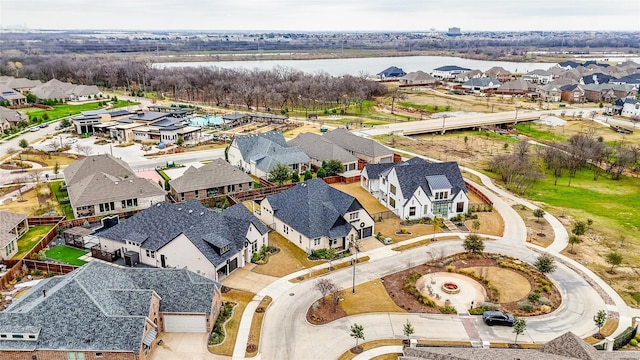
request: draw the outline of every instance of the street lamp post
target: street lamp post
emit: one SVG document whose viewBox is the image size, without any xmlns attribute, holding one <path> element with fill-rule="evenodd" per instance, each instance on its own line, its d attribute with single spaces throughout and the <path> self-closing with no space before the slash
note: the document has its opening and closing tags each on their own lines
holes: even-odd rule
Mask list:
<svg viewBox="0 0 640 360">
<path fill-rule="evenodd" d="M 445 132 L 445 123 L 447 115 L 445 114 L 443 114 L 442 119 L 443 119 L 442 126 L 442 132 L 440 133 L 444 134 Z"/>
<path fill-rule="evenodd" d="M 356 252 L 355 259 L 351 260 L 353 261 L 353 266 L 352 283 L 352 294 L 355 294 L 355 276 L 356 272 L 357 254 L 357 249 Z"/>
</svg>

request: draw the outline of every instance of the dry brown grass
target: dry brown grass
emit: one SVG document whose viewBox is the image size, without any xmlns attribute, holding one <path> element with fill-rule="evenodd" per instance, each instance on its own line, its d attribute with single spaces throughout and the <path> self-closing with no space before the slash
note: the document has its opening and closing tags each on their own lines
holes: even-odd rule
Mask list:
<svg viewBox="0 0 640 360">
<path fill-rule="evenodd" d="M 258 350 L 259 346 L 262 324 L 264 318 L 265 312 L 255 312 L 252 320 L 248 342 L 249 344 L 253 344 L 256 346 L 256 350 L 253 352 L 246 352 L 244 357 L 252 357 L 256 355 Z M 273 299 L 269 296 L 265 296 L 261 301 L 258 307 L 266 310 Z"/>
<path fill-rule="evenodd" d="M 374 197 L 363 188 L 361 187 L 359 182 L 356 183 L 346 184 L 341 183 L 331 184 L 331 186 L 354 197 L 358 199 L 362 206 L 371 214 L 388 211 L 388 209 L 383 205 Z"/>
<path fill-rule="evenodd" d="M 372 360 L 397 360 L 397 358 L 403 354 L 400 353 L 388 353 L 390 354 L 385 354 L 373 357 Z"/>
<path fill-rule="evenodd" d="M 310 132 L 320 134 L 320 125 L 312 125 L 306 124 L 303 126 L 301 126 L 291 130 L 284 132 L 283 135 L 286 138 L 295 138 L 298 134 Z"/>
<path fill-rule="evenodd" d="M 279 248 L 280 252 L 270 257 L 267 264 L 256 266 L 252 271 L 262 274 L 278 277 L 282 277 L 297 271 L 327 262 L 325 261 L 311 261 L 307 259 L 307 254 L 302 250 L 281 235 L 274 231 L 269 233 L 269 244 Z"/>
<path fill-rule="evenodd" d="M 402 339 L 383 339 L 381 340 L 377 340 L 365 342 L 359 344 L 363 349 L 365 351 L 375 348 L 385 346 L 398 346 L 402 345 Z M 338 360 L 347 360 L 352 359 L 357 355 L 348 350 L 339 357 Z"/>
<path fill-rule="evenodd" d="M 502 236 L 504 232 L 504 223 L 503 219 L 498 212 L 494 211 L 490 212 L 480 212 L 474 213 L 479 218 L 477 219 L 480 223 L 480 227 L 478 231 L 479 234 L 485 234 L 489 235 Z M 474 220 L 466 220 L 465 225 L 468 229 L 472 230 L 472 225 Z"/>
<path fill-rule="evenodd" d="M 36 195 L 36 191 L 32 189 L 22 194 L 22 196 L 24 201 L 15 200 L 17 201 L 8 202 L 0 205 L 0 210 L 28 215 L 34 215 L 39 207 L 39 203 Z M 54 210 L 58 210 L 54 206 Z"/>
<path fill-rule="evenodd" d="M 52 155 L 51 157 L 31 154 L 27 154 L 22 156 L 24 158 L 28 161 L 36 162 L 41 164 L 44 166 L 49 166 L 51 167 L 58 163 L 58 165 L 62 167 L 68 165 L 77 160 L 77 159 L 71 157 L 61 156 Z"/>
<path fill-rule="evenodd" d="M 421 246 L 426 245 L 432 242 L 432 240 L 430 239 L 425 239 L 427 240 L 423 240 L 407 244 L 397 246 L 393 248 L 392 249 L 392 250 L 397 251 L 402 251 L 413 248 Z M 437 240 L 439 241 L 446 240 L 459 240 L 461 239 L 457 236 L 447 236 L 443 237 L 439 237 Z"/>
<path fill-rule="evenodd" d="M 488 279 L 493 286 L 495 286 L 499 293 L 500 302 L 510 302 L 517 301 L 527 296 L 531 291 L 531 286 L 527 278 L 514 271 L 493 266 L 491 267 L 469 267 L 464 270 L 469 270 Z"/>
<path fill-rule="evenodd" d="M 618 320 L 611 319 L 607 319 L 605 323 L 601 329 L 600 328 L 600 333 L 604 338 L 613 334 L 617 328 L 619 324 Z M 602 340 L 594 338 L 593 336 L 591 336 L 584 338 L 585 339 L 583 340 L 592 345 L 602 341 Z"/>
<path fill-rule="evenodd" d="M 226 334 L 224 342 L 221 344 L 212 346 L 208 346 L 209 352 L 214 354 L 232 356 L 236 341 L 237 333 L 242 315 L 247 305 L 253 298 L 255 294 L 249 292 L 231 289 L 233 290 L 222 294 L 222 300 L 235 302 L 237 304 L 234 308 L 232 317 L 226 322 L 225 329 Z"/>
<path fill-rule="evenodd" d="M 533 231 L 532 243 L 543 247 L 547 247 L 553 243 L 555 236 L 553 229 L 549 223 L 543 218 L 538 220 L 533 214 L 533 210 L 518 205 L 512 206 L 524 221 L 528 232 L 527 237 Z M 539 235 L 544 233 L 544 236 Z"/>
<path fill-rule="evenodd" d="M 397 306 L 390 297 L 379 278 L 365 283 L 357 285 L 355 294 L 349 289 L 344 290 L 342 296 L 343 300 L 339 306 L 345 311 L 348 316 L 365 313 L 386 312 L 405 312 L 407 311 Z M 375 299 L 375 301 L 370 300 Z"/>
<path fill-rule="evenodd" d="M 310 274 L 308 273 L 305 274 L 296 278 L 290 279 L 289 282 L 296 283 L 308 279 L 326 274 L 331 271 L 327 268 L 318 269 L 311 272 Z M 343 262 L 332 266 L 332 271 L 344 268 L 351 266 L 351 262 L 347 261 L 348 262 Z M 370 259 L 369 256 L 362 256 L 358 258 L 358 263 L 362 263 L 367 261 Z"/>
</svg>

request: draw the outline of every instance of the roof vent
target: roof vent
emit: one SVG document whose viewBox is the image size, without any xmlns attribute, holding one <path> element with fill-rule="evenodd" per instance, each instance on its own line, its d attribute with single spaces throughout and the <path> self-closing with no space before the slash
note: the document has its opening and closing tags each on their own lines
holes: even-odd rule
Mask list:
<svg viewBox="0 0 640 360">
<path fill-rule="evenodd" d="M 183 209 L 180 207 L 179 206 L 178 211 L 181 211 Z"/>
<path fill-rule="evenodd" d="M 157 205 L 155 206 L 160 207 L 161 205 L 161 203 L 157 203 Z"/>
<path fill-rule="evenodd" d="M 131 184 L 133 181 L 132 179 L 129 180 Z"/>
<path fill-rule="evenodd" d="M 118 182 L 116 180 L 115 185 L 118 185 Z"/>
<path fill-rule="evenodd" d="M 200 216 L 203 216 L 204 214 L 204 212 L 200 212 Z"/>
<path fill-rule="evenodd" d="M 188 212 L 190 215 L 193 211 L 194 210 L 189 210 Z"/>
</svg>

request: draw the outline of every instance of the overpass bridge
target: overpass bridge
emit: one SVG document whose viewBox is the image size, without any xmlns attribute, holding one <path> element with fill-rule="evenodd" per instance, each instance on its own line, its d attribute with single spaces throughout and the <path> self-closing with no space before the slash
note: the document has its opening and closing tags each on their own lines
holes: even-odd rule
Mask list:
<svg viewBox="0 0 640 360">
<path fill-rule="evenodd" d="M 375 135 L 389 134 L 408 135 L 414 135 L 432 133 L 444 133 L 448 130 L 455 130 L 482 127 L 491 125 L 510 124 L 521 122 L 539 120 L 541 115 L 550 112 L 536 111 L 521 111 L 516 111 L 484 114 L 466 115 L 462 116 L 452 117 L 443 116 L 442 118 L 407 122 L 397 123 L 379 126 L 371 129 L 364 129 L 358 131 L 370 136 Z"/>
</svg>

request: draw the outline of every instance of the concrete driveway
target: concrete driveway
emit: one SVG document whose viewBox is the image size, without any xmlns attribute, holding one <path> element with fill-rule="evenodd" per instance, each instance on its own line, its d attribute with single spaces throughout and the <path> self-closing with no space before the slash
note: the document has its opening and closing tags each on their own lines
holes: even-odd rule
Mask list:
<svg viewBox="0 0 640 360">
<path fill-rule="evenodd" d="M 207 342 L 208 334 L 192 333 L 160 333 L 157 339 L 163 339 L 163 344 L 158 346 L 151 355 L 150 360 L 208 360 L 229 359 L 230 357 L 215 355 L 208 352 L 207 347 Z"/>
</svg>

